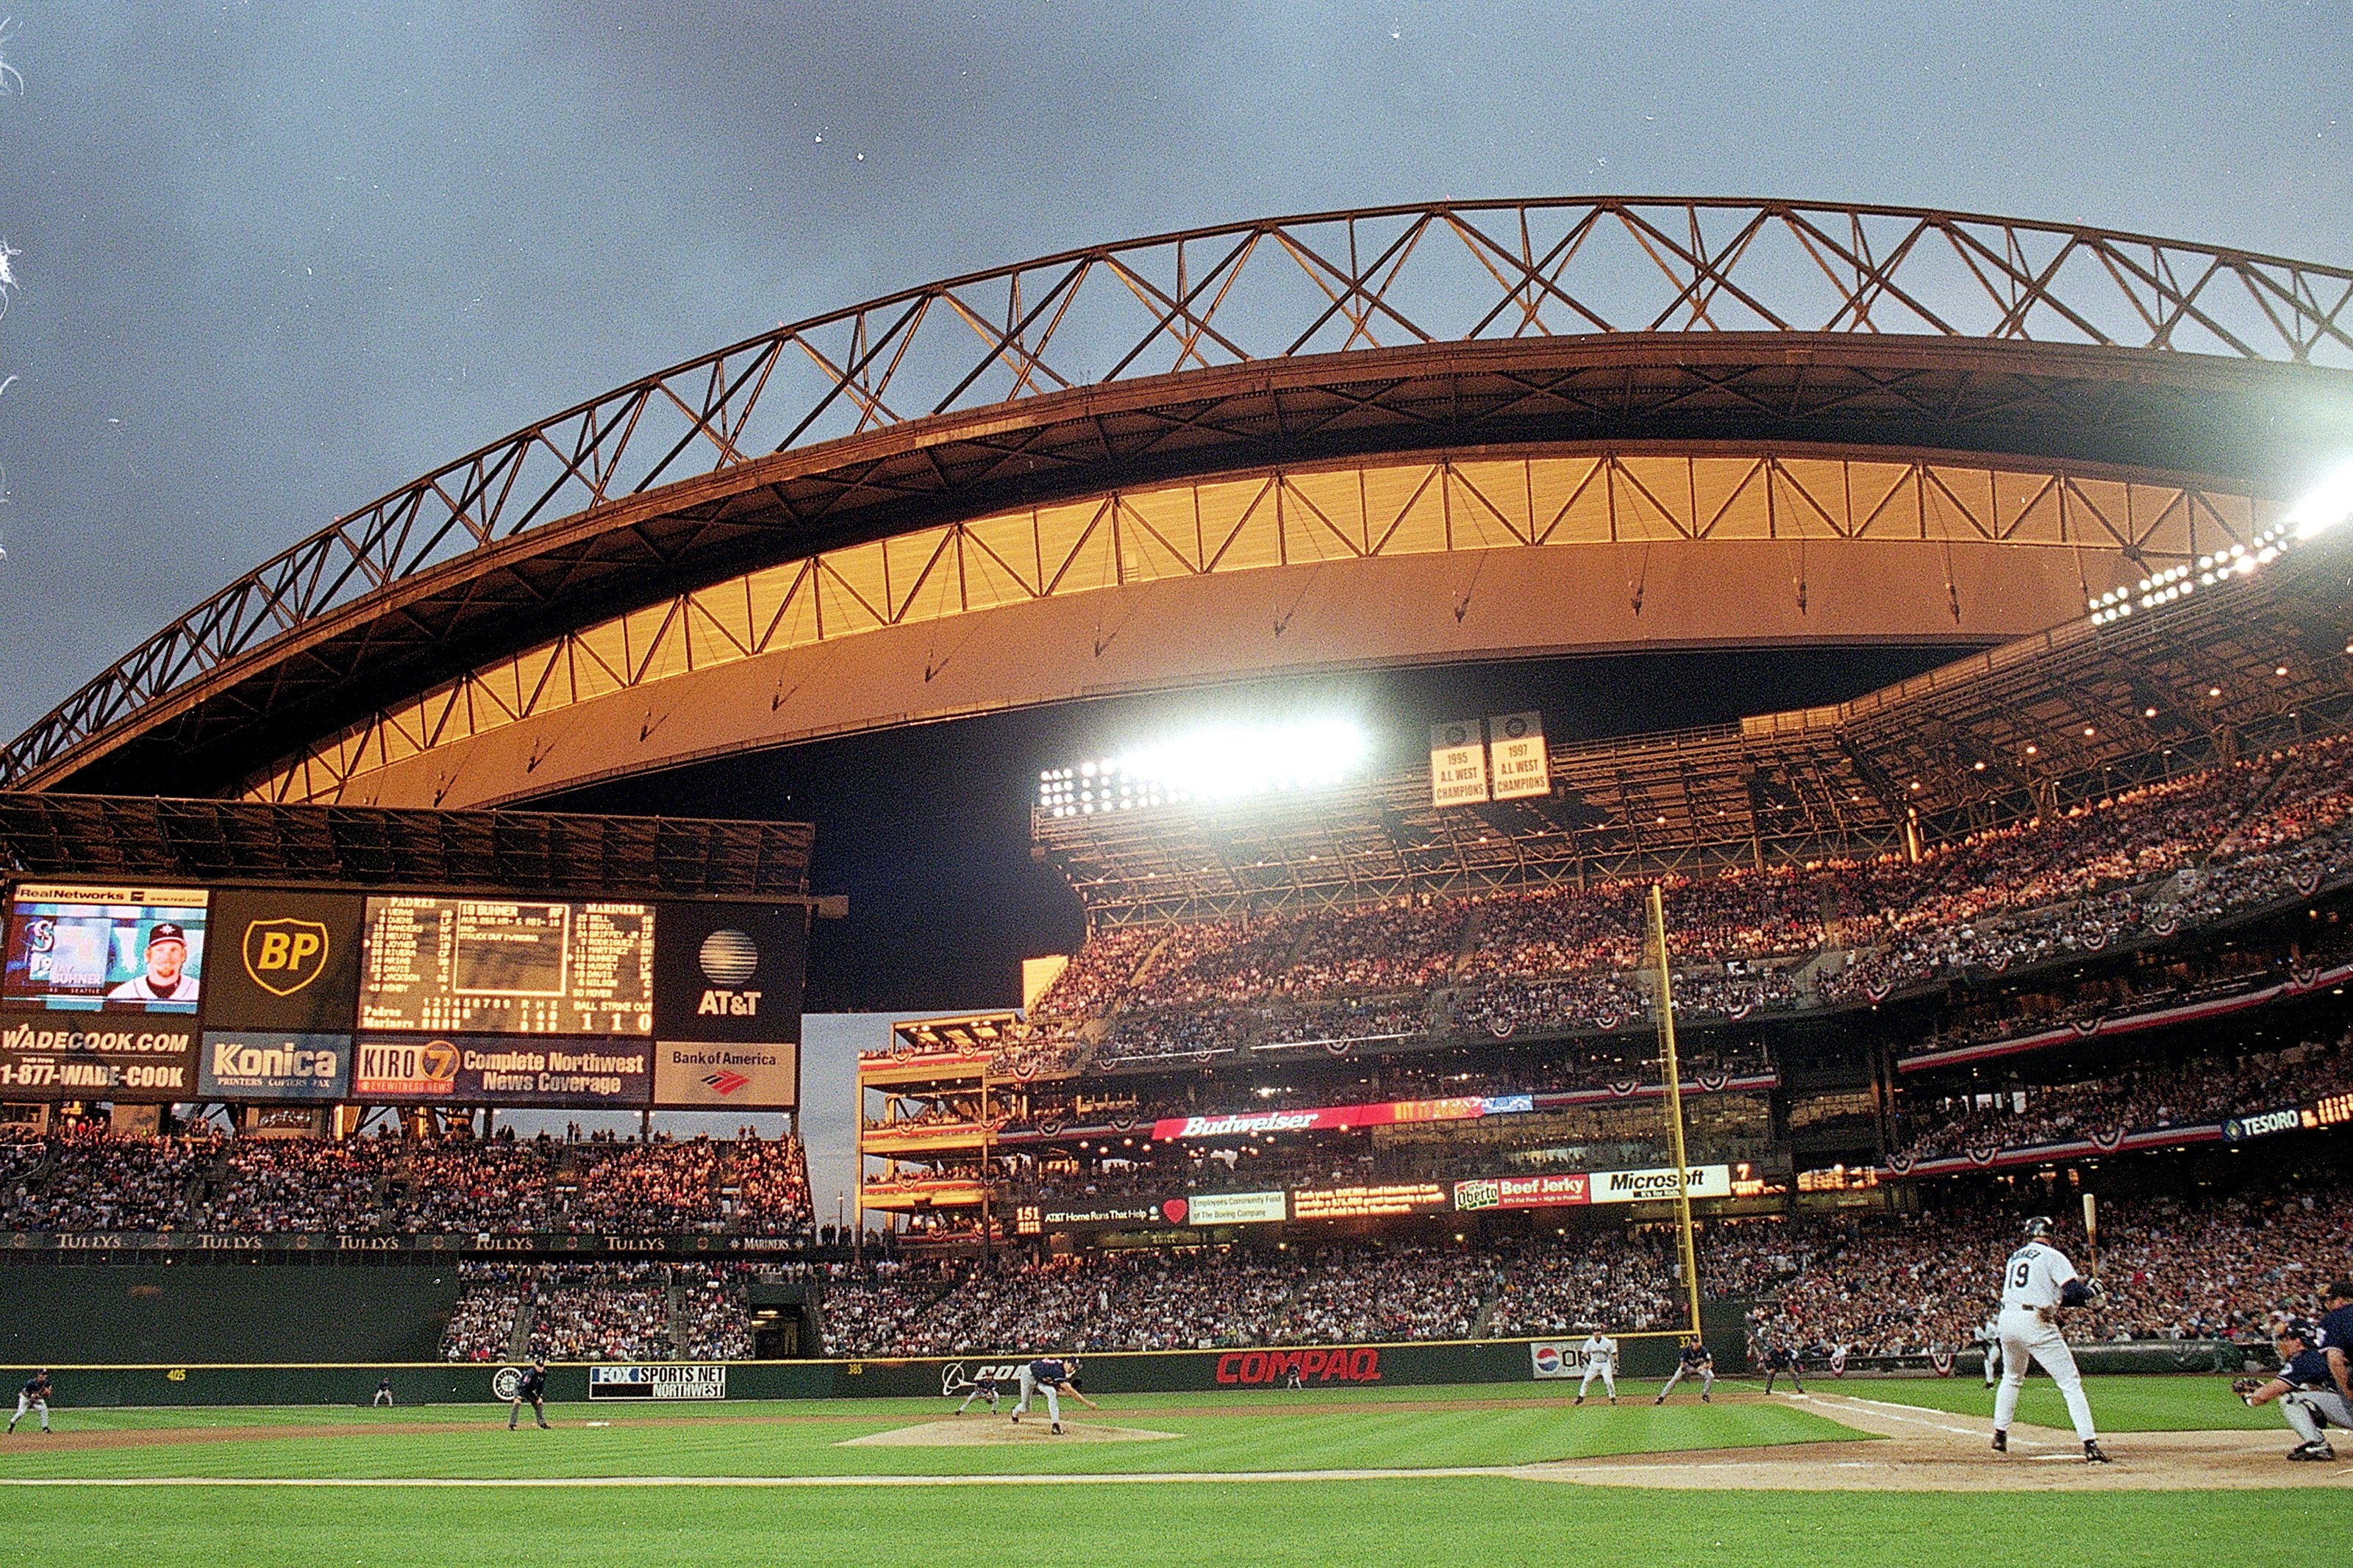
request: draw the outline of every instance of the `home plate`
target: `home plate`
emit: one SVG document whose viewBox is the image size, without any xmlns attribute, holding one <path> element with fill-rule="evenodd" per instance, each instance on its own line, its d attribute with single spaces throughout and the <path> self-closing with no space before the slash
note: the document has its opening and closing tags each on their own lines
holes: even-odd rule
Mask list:
<svg viewBox="0 0 2353 1568">
<path fill-rule="evenodd" d="M 1053 1434 L 1046 1422 L 1013 1423 L 1008 1420 L 986 1417 L 977 1419 L 943 1419 L 843 1440 L 835 1446 L 883 1447 L 970 1447 L 1008 1444 L 1145 1441 L 1172 1438 L 1180 1435 L 1160 1431 L 1069 1421 L 1063 1422 L 1061 1434 Z"/>
</svg>

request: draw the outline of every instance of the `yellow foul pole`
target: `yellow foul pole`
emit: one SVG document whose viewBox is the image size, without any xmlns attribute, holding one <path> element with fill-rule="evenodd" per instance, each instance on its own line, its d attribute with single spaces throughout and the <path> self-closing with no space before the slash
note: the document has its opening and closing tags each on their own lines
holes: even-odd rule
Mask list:
<svg viewBox="0 0 2353 1568">
<path fill-rule="evenodd" d="M 1686 1152 L 1662 887 L 1653 883 L 1649 900 L 1651 944 L 1654 960 L 1661 1056 L 1665 1089 L 1666 1122 L 1671 1157 L 1677 1173 L 1676 1203 L 1682 1267 L 1690 1313 L 1690 1333 L 1700 1334 L 1700 1289 L 1688 1182 L 1689 1163 Z"/>
</svg>

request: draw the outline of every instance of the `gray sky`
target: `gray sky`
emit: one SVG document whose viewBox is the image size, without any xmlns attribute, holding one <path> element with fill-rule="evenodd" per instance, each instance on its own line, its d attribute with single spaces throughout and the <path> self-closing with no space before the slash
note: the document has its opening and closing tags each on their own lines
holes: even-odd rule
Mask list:
<svg viewBox="0 0 2353 1568">
<path fill-rule="evenodd" d="M 24 89 L 0 100 L 0 226 L 18 283 L 0 328 L 0 731 L 14 733 L 146 634 L 266 554 L 437 463 L 613 384 L 776 323 L 930 278 L 1096 239 L 1290 210 L 1428 197 L 1613 192 L 1796 195 L 1944 205 L 2089 222 L 2346 262 L 2353 197 L 2353 9 L 2342 4 L 1603 5 L 1478 4 L 1027 6 L 306 4 L 128 5 L 19 0 L 5 52 Z"/>
</svg>

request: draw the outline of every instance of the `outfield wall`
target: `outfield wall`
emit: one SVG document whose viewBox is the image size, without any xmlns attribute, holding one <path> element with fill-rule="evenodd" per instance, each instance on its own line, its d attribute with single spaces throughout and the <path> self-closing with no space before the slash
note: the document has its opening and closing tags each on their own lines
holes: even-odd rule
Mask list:
<svg viewBox="0 0 2353 1568">
<path fill-rule="evenodd" d="M 391 1268 L 353 1270 L 289 1266 L 112 1265 L 94 1267 L 16 1267 L 0 1276 L 6 1306 L 0 1313 L 0 1358 L 56 1363 L 138 1363 L 180 1357 L 190 1363 L 405 1362 L 432 1359 L 461 1289 L 454 1258 L 446 1268 Z"/>
</svg>

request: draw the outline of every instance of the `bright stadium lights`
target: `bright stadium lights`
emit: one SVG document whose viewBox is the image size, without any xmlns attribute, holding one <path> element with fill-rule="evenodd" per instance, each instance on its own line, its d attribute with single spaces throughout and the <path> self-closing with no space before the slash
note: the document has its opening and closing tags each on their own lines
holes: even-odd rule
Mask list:
<svg viewBox="0 0 2353 1568">
<path fill-rule="evenodd" d="M 1041 814 L 1060 818 L 1328 788 L 1345 781 L 1363 763 L 1371 750 L 1367 736 L 1352 721 L 1332 719 L 1268 726 L 1219 725 L 1192 731 L 1121 755 L 1040 772 L 1038 803 Z"/>
<path fill-rule="evenodd" d="M 2353 517 L 2353 460 L 2337 466 L 2299 500 L 2288 514 L 2285 525 L 2293 529 L 2296 541 L 2306 541 Z"/>
</svg>

